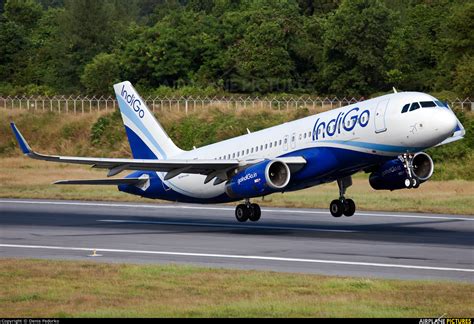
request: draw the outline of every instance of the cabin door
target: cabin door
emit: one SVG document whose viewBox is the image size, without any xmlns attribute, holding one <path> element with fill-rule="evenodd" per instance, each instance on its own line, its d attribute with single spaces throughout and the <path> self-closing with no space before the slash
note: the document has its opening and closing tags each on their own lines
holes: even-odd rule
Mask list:
<svg viewBox="0 0 474 324">
<path fill-rule="evenodd" d="M 375 133 L 381 133 L 386 131 L 387 130 L 385 120 L 385 116 L 388 105 L 389 100 L 383 100 L 378 103 L 376 108 L 375 115 Z"/>
</svg>

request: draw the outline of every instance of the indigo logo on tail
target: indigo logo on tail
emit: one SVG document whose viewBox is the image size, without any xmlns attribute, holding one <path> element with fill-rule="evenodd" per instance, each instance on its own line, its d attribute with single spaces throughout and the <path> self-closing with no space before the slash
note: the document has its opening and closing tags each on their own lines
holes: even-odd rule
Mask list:
<svg viewBox="0 0 474 324">
<path fill-rule="evenodd" d="M 138 115 L 141 118 L 143 118 L 145 113 L 143 109 L 141 109 L 142 103 L 138 98 L 135 98 L 135 94 L 133 94 L 129 95 L 125 89 L 125 85 L 123 85 L 121 93 L 122 98 L 127 102 Z"/>
</svg>

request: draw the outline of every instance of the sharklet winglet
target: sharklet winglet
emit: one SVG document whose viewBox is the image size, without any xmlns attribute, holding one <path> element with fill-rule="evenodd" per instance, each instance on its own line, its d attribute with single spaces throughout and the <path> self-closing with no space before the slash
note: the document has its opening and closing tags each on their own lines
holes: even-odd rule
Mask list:
<svg viewBox="0 0 474 324">
<path fill-rule="evenodd" d="M 11 122 L 10 124 L 14 134 L 20 147 L 22 151 L 25 155 L 28 155 L 34 152 L 32 150 L 31 148 L 26 141 L 21 133 L 16 126 L 14 122 Z"/>
</svg>

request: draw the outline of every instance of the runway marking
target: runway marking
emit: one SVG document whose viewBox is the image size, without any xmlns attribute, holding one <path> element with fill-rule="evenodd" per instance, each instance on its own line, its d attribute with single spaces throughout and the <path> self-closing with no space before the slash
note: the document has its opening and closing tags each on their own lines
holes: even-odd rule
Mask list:
<svg viewBox="0 0 474 324">
<path fill-rule="evenodd" d="M 151 221 L 127 220 L 111 220 L 106 219 L 102 220 L 96 220 L 99 222 L 121 223 L 144 224 L 150 224 L 173 225 L 186 225 L 208 227 L 216 227 L 233 228 L 256 229 L 284 230 L 297 230 L 301 231 L 324 232 L 332 232 L 353 233 L 359 231 L 349 230 L 340 230 L 322 229 L 312 228 L 290 227 L 272 226 L 250 225 L 229 224 L 207 223 L 171 222 Z"/>
<path fill-rule="evenodd" d="M 251 260 L 276 261 L 290 262 L 307 263 L 329 264 L 362 266 L 371 267 L 396 268 L 408 269 L 425 270 L 463 272 L 474 273 L 474 269 L 438 267 L 395 264 L 373 263 L 344 261 L 310 259 L 276 257 L 255 256 L 247 255 L 206 254 L 202 253 L 171 252 L 159 251 L 134 250 L 99 248 L 68 247 L 52 246 L 24 245 L 0 244 L 0 247 L 11 248 L 38 249 L 58 250 L 69 251 L 83 251 L 92 252 L 90 251 L 102 252 L 138 254 L 165 255 L 176 256 L 187 256 L 192 257 L 215 258 L 236 259 Z"/>
<path fill-rule="evenodd" d="M 87 206 L 102 207 L 142 208 L 161 209 L 186 209 L 211 210 L 234 211 L 234 208 L 226 207 L 214 207 L 171 205 L 156 205 L 134 204 L 102 203 L 80 202 L 65 202 L 43 201 L 33 201 L 11 200 L 0 200 L 0 203 L 21 204 L 34 204 L 57 205 Z M 474 217 L 470 218 L 466 217 L 457 217 L 435 216 L 414 215 L 394 214 L 370 213 L 356 212 L 355 216 L 382 217 L 405 218 L 435 219 L 446 220 L 451 220 L 474 221 Z M 298 210 L 294 209 L 274 209 L 262 208 L 262 211 L 278 213 L 301 214 L 318 214 L 329 215 L 329 212 L 323 211 Z"/>
</svg>

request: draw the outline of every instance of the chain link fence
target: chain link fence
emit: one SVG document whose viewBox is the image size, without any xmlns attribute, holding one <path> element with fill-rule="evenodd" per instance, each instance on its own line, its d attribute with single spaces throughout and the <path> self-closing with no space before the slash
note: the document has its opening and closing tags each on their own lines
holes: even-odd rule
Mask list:
<svg viewBox="0 0 474 324">
<path fill-rule="evenodd" d="M 143 99 L 153 112 L 181 112 L 186 114 L 209 108 L 240 109 L 263 109 L 286 110 L 304 108 L 315 111 L 325 111 L 365 100 L 361 98 L 351 98 L 289 97 L 285 98 L 255 97 L 147 97 Z M 35 112 L 49 112 L 78 114 L 113 111 L 118 106 L 115 97 L 63 96 L 0 96 L 0 109 L 17 110 Z M 447 102 L 453 109 L 463 111 L 474 111 L 474 102 L 469 98 L 463 99 L 457 98 Z"/>
</svg>

